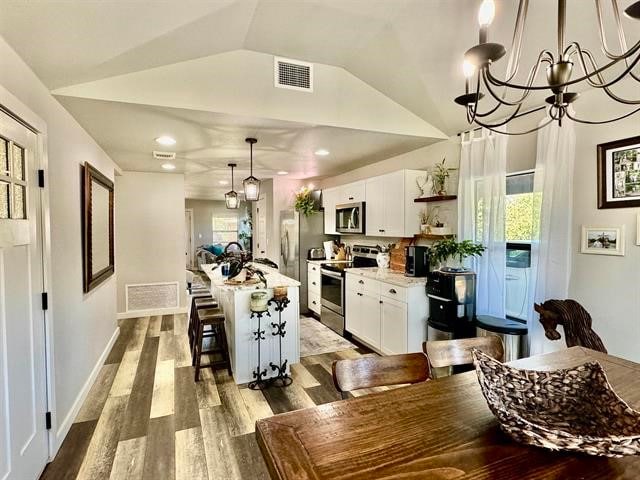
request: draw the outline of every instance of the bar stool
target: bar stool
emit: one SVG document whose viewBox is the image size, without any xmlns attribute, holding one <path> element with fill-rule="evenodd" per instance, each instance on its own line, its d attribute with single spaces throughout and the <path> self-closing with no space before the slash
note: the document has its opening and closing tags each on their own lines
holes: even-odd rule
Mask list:
<svg viewBox="0 0 640 480">
<path fill-rule="evenodd" d="M 213 369 L 226 367 L 230 376 L 232 372 L 227 343 L 225 325 L 225 317 L 223 311 L 219 308 L 213 308 L 211 309 L 196 309 L 195 314 L 197 329 L 193 352 L 193 365 L 195 368 L 195 382 L 199 381 L 200 368 L 212 367 Z M 221 354 L 222 360 L 214 360 L 212 357 L 210 362 L 206 364 L 201 364 L 201 359 L 202 355 L 217 353 Z M 213 347 L 207 350 L 203 350 L 204 346 L 204 339 L 215 337 Z M 206 333 L 205 329 L 208 325 L 212 328 Z"/>
<path fill-rule="evenodd" d="M 219 306 L 217 301 L 208 293 L 204 295 L 192 298 L 189 318 L 188 333 L 190 347 L 193 351 L 195 337 L 197 332 L 197 320 L 196 311 L 199 309 L 209 309 L 216 308 Z"/>
</svg>

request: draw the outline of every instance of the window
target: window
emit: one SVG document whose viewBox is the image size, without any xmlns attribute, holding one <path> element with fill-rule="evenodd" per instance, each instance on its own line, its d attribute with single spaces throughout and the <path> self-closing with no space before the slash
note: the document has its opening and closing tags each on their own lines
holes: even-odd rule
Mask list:
<svg viewBox="0 0 640 480">
<path fill-rule="evenodd" d="M 27 219 L 27 189 L 26 166 L 26 153 L 24 148 L 7 139 L 0 137 L 0 219 Z"/>
<path fill-rule="evenodd" d="M 533 193 L 533 184 L 534 174 L 532 170 L 507 176 L 506 185 L 505 214 L 505 229 L 507 244 L 506 265 L 505 300 L 506 316 L 526 320 L 528 315 L 528 291 L 531 280 L 531 242 L 538 235 L 537 228 L 536 214 L 539 210 L 540 196 Z"/>
<path fill-rule="evenodd" d="M 238 242 L 238 218 L 237 217 L 213 217 L 212 221 L 213 235 L 213 243 L 220 243 L 225 244 L 231 242 Z"/>
</svg>

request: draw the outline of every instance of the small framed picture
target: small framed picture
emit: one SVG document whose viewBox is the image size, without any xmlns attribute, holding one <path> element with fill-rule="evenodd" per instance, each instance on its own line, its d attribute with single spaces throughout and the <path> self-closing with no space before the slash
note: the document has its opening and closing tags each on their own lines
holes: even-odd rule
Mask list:
<svg viewBox="0 0 640 480">
<path fill-rule="evenodd" d="M 630 138 L 597 145 L 598 167 L 598 209 L 640 207 L 640 136 Z"/>
<path fill-rule="evenodd" d="M 620 227 L 600 227 L 582 226 L 581 251 L 583 253 L 590 254 L 611 255 L 623 256 L 625 253 L 625 235 L 624 226 Z"/>
</svg>

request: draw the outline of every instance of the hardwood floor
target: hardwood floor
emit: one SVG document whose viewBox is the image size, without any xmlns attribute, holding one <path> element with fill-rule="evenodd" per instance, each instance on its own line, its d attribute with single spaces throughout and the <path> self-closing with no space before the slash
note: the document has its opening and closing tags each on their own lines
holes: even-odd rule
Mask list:
<svg viewBox="0 0 640 480">
<path fill-rule="evenodd" d="M 305 357 L 292 367 L 293 384 L 286 388 L 271 388 L 262 392 L 249 390 L 246 386 L 237 386 L 224 369 L 213 373 L 209 368 L 201 371 L 201 382 L 194 383 L 186 331 L 186 315 L 167 315 L 124 320 L 120 321 L 121 332 L 57 456 L 47 467 L 41 478 L 45 480 L 76 479 L 82 480 L 123 479 L 184 480 L 269 479 L 268 475 L 254 436 L 255 421 L 276 414 L 338 400 L 331 378 L 331 365 L 334 360 L 371 354 L 361 348 Z"/>
</svg>

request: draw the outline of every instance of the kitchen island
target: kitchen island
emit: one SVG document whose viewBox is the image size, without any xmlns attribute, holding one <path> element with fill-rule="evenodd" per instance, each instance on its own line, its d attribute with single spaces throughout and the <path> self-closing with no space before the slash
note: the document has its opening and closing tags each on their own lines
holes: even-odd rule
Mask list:
<svg viewBox="0 0 640 480">
<path fill-rule="evenodd" d="M 266 378 L 276 377 L 278 370 L 271 367 L 280 363 L 280 338 L 276 333 L 278 329 L 271 324 L 278 324 L 278 314 L 273 303 L 269 306 L 270 317 L 265 314 L 260 321 L 260 330 L 264 331 L 263 338 L 260 342 L 260 355 L 258 355 L 258 344 L 254 332 L 258 330 L 258 317 L 251 318 L 250 301 L 251 293 L 258 291 L 266 291 L 269 298 L 273 298 L 273 287 L 287 287 L 287 295 L 290 302 L 282 313 L 282 323 L 286 322 L 285 335 L 282 339 L 282 361 L 287 360 L 287 373 L 291 364 L 299 362 L 299 290 L 300 282 L 280 274 L 277 270 L 260 264 L 253 265 L 265 273 L 267 284 L 262 283 L 245 285 L 230 285 L 226 283 L 217 265 L 209 264 L 201 267 L 211 281 L 211 292 L 224 310 L 225 318 L 225 326 L 233 375 L 236 384 L 244 384 L 253 381 L 260 356 L 260 370 L 267 370 Z"/>
</svg>

